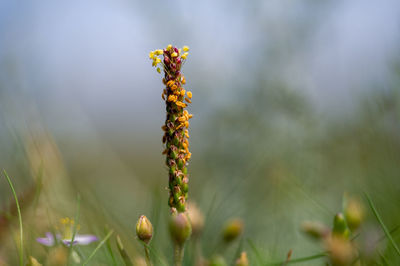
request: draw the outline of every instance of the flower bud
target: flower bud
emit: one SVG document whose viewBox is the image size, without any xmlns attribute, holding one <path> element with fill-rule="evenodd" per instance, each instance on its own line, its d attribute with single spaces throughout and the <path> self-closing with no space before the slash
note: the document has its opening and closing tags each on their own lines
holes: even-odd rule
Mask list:
<svg viewBox="0 0 400 266">
<path fill-rule="evenodd" d="M 352 265 L 357 256 L 357 252 L 356 248 L 352 245 L 350 241 L 341 237 L 333 237 L 328 239 L 325 243 L 325 247 L 328 252 L 330 261 L 331 261 L 331 265 L 335 266 L 344 265 Z"/>
<path fill-rule="evenodd" d="M 334 220 L 333 229 L 332 231 L 333 235 L 338 236 L 340 236 L 346 238 L 348 237 L 350 233 L 346 223 L 346 221 L 343 214 L 341 213 L 339 213 L 335 215 Z"/>
<path fill-rule="evenodd" d="M 171 217 L 169 226 L 171 237 L 175 243 L 179 245 L 183 245 L 186 240 L 190 237 L 191 233 L 191 225 L 188 218 L 186 213 L 175 213 L 177 214 L 172 214 Z"/>
<path fill-rule="evenodd" d="M 204 226 L 204 216 L 203 214 L 196 205 L 195 203 L 191 202 L 190 202 L 188 206 L 188 214 L 191 224 L 192 229 L 192 233 L 193 237 L 199 236 L 201 233 Z"/>
<path fill-rule="evenodd" d="M 210 259 L 209 266 L 227 266 L 227 264 L 224 258 L 220 255 L 215 255 Z"/>
<path fill-rule="evenodd" d="M 147 218 L 146 216 L 142 215 L 139 219 L 136 225 L 136 233 L 138 238 L 143 241 L 147 244 L 149 243 L 152 237 L 153 232 L 153 228 L 151 223 Z"/>
<path fill-rule="evenodd" d="M 238 266 L 249 266 L 249 263 L 246 252 L 242 252 L 239 258 L 236 260 L 235 265 Z"/>
<path fill-rule="evenodd" d="M 330 229 L 324 225 L 318 222 L 307 221 L 303 223 L 301 227 L 302 231 L 308 236 L 316 240 L 320 240 L 320 239 L 324 238 L 329 235 L 330 231 Z"/>
<path fill-rule="evenodd" d="M 30 256 L 29 256 L 27 265 L 30 266 L 42 266 L 42 264 L 37 261 L 34 257 Z"/>
<path fill-rule="evenodd" d="M 238 237 L 240 236 L 243 230 L 243 222 L 239 219 L 234 219 L 228 222 L 227 222 L 222 231 L 224 241 L 229 242 L 233 241 Z"/>
<path fill-rule="evenodd" d="M 354 231 L 358 229 L 362 222 L 364 218 L 364 208 L 362 204 L 358 199 L 352 198 L 351 200 L 350 198 L 345 209 L 345 215 L 348 226 L 351 231 Z"/>
</svg>

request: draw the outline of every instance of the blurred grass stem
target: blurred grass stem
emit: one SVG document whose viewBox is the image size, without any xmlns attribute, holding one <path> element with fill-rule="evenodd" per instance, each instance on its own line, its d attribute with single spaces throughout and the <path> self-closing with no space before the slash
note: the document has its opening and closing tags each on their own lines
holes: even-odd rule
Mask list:
<svg viewBox="0 0 400 266">
<path fill-rule="evenodd" d="M 174 265 L 177 266 L 182 266 L 182 264 L 184 253 L 184 249 L 183 245 L 176 244 L 174 247 Z"/>
<path fill-rule="evenodd" d="M 19 258 L 19 262 L 20 266 L 22 266 L 24 265 L 23 260 L 23 234 L 22 217 L 19 203 L 18 198 L 13 185 L 10 178 L 5 170 L 3 170 L 3 172 L 12 191 L 16 204 L 18 215 L 20 231 L 20 239 Z"/>
</svg>

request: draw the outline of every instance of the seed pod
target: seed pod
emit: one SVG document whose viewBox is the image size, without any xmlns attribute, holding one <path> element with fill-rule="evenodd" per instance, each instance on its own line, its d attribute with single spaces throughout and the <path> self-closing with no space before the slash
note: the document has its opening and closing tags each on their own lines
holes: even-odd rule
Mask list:
<svg viewBox="0 0 400 266">
<path fill-rule="evenodd" d="M 152 237 L 153 233 L 153 228 L 151 223 L 147 218 L 146 216 L 142 215 L 139 219 L 136 225 L 136 233 L 138 238 L 143 241 L 147 244 L 149 243 Z"/>
</svg>

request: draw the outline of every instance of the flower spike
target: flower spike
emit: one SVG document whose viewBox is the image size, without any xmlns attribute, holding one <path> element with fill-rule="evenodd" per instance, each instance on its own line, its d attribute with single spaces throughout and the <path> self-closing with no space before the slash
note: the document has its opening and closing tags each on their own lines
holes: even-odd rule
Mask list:
<svg viewBox="0 0 400 266">
<path fill-rule="evenodd" d="M 160 73 L 162 68 L 164 75 L 163 82 L 166 86 L 162 93 L 162 98 L 166 104 L 166 119 L 163 127 L 164 135 L 162 140 L 165 145 L 165 149 L 162 153 L 166 155 L 166 163 L 169 169 L 169 187 L 170 195 L 168 201 L 172 211 L 185 212 L 188 195 L 188 181 L 187 166 L 191 156 L 189 149 L 189 135 L 188 131 L 189 123 L 189 119 L 193 117 L 185 109 L 191 102 L 192 92 L 186 90 L 182 87 L 186 82 L 185 78 L 181 72 L 182 65 L 188 55 L 189 47 L 185 46 L 182 49 L 169 45 L 164 49 L 159 49 L 148 53 L 154 67 L 161 65 L 156 71 Z M 159 58 L 162 54 L 163 59 Z"/>
</svg>

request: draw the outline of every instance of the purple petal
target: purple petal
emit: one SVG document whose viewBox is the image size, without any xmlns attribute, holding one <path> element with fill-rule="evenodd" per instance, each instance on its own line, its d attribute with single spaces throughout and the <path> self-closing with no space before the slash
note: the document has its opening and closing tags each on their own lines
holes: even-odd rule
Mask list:
<svg viewBox="0 0 400 266">
<path fill-rule="evenodd" d="M 93 242 L 98 240 L 98 238 L 96 236 L 92 235 L 82 235 L 76 234 L 74 240 L 73 245 L 87 245 Z M 70 245 L 71 243 L 71 239 L 63 239 L 62 242 L 66 245 Z"/>
<path fill-rule="evenodd" d="M 46 237 L 42 238 L 37 238 L 36 241 L 46 246 L 53 246 L 55 244 L 55 240 L 52 233 L 48 232 L 46 232 Z"/>
<path fill-rule="evenodd" d="M 75 239 L 78 243 L 80 245 L 86 245 L 99 240 L 98 239 L 95 235 L 78 235 L 78 233 L 75 237 Z"/>
<path fill-rule="evenodd" d="M 61 241 L 63 242 L 62 243 L 66 245 L 66 246 L 70 246 L 71 244 L 71 240 L 65 239 Z M 73 245 L 76 245 L 78 242 L 75 240 L 74 239 Z"/>
</svg>

